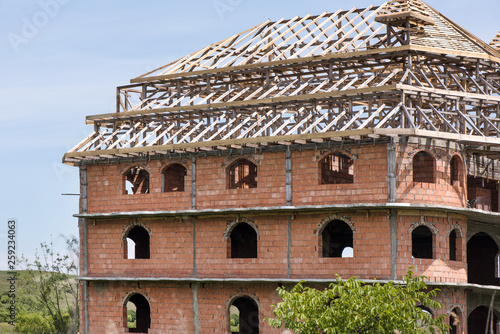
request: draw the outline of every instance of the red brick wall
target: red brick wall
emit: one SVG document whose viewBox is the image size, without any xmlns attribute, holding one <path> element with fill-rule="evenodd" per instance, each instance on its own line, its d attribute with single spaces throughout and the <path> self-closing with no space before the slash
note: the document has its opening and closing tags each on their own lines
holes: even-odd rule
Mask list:
<svg viewBox="0 0 500 334">
<path fill-rule="evenodd" d="M 342 150 L 321 151 L 307 150 L 292 152 L 293 206 L 307 205 L 347 204 L 360 203 L 387 203 L 388 192 L 387 181 L 387 144 L 365 145 L 358 147 L 346 148 Z M 354 182 L 350 184 L 320 184 L 321 177 L 320 160 L 327 155 L 335 152 L 339 152 L 345 154 L 354 159 Z"/>
<path fill-rule="evenodd" d="M 197 159 L 197 209 L 219 209 L 231 207 L 252 207 L 275 206 L 282 206 L 286 204 L 285 187 L 285 152 L 277 153 L 265 153 L 261 155 L 226 157 L 228 156 L 201 158 Z M 228 189 L 226 170 L 228 166 L 238 158 L 245 158 L 251 161 L 257 165 L 257 188 L 243 189 Z"/>
<path fill-rule="evenodd" d="M 424 216 L 420 216 L 416 212 L 406 211 L 399 214 L 397 225 L 398 247 L 398 277 L 400 278 L 405 275 L 407 270 L 412 266 L 416 275 L 424 275 L 428 277 L 430 281 L 437 282 L 462 283 L 467 283 L 467 264 L 466 249 L 467 221 L 465 217 L 455 216 L 448 216 L 442 213 L 436 213 L 422 212 Z M 433 259 L 412 258 L 412 241 L 411 234 L 412 230 L 421 225 L 424 225 L 430 228 L 434 233 L 433 242 Z M 462 233 L 457 234 L 457 244 L 459 251 L 457 259 L 462 261 L 453 261 L 449 260 L 449 233 L 453 227 L 457 229 Z"/>
<path fill-rule="evenodd" d="M 192 304 L 193 296 L 189 283 L 171 283 L 167 284 L 147 282 L 136 283 L 106 282 L 91 282 L 89 288 L 89 333 L 106 333 L 110 334 L 121 333 L 129 333 L 124 324 L 123 307 L 126 297 L 132 292 L 138 292 L 142 294 L 149 300 L 151 308 L 151 327 L 148 333 L 153 334 L 189 334 L 194 333 L 194 327 L 193 320 L 194 316 Z M 82 318 L 81 324 L 82 328 L 84 322 Z"/>
<path fill-rule="evenodd" d="M 286 277 L 287 271 L 286 255 L 287 253 L 287 217 L 281 217 L 274 216 L 270 217 L 249 217 L 258 229 L 258 245 L 257 254 L 258 258 L 228 258 L 228 241 L 223 237 L 229 222 L 234 222 L 232 218 L 204 219 L 198 220 L 196 224 L 197 236 L 197 269 L 198 277 L 215 277 L 219 278 L 228 277 L 250 277 L 254 278 L 267 277 Z"/>
<path fill-rule="evenodd" d="M 125 259 L 125 253 L 124 242 L 122 238 L 122 234 L 127 225 L 136 220 L 99 220 L 94 224 L 91 220 L 88 225 L 88 275 L 100 277 L 104 276 L 119 277 L 189 277 L 193 275 L 192 229 L 193 229 L 191 221 L 180 221 L 166 220 L 148 221 L 143 224 L 151 231 L 150 242 L 150 259 Z"/>
<path fill-rule="evenodd" d="M 463 290 L 456 289 L 450 288 L 440 288 L 441 291 L 437 294 L 435 300 L 442 304 L 442 308 L 437 310 L 433 310 L 433 315 L 436 316 L 443 315 L 445 319 L 445 323 L 450 324 L 450 313 L 456 308 L 460 309 L 460 314 L 458 314 L 459 319 L 459 323 L 457 327 L 457 333 L 462 334 L 466 334 L 467 324 L 467 292 Z"/>
<path fill-rule="evenodd" d="M 336 273 L 345 278 L 353 276 L 369 279 L 376 278 L 389 280 L 391 272 L 390 260 L 391 256 L 390 243 L 390 224 L 386 212 L 371 212 L 369 213 L 347 213 L 331 215 L 326 214 L 322 215 L 298 216 L 292 222 L 292 249 L 291 253 L 292 271 L 292 278 L 335 278 Z M 329 217 L 336 219 L 345 219 L 353 222 L 355 230 L 353 235 L 354 247 L 354 258 L 322 258 L 320 239 L 322 234 L 317 229 L 322 220 Z"/>
<path fill-rule="evenodd" d="M 425 148 L 412 144 L 409 145 L 400 145 L 397 151 L 397 190 L 398 202 L 402 202 L 414 204 L 426 204 L 465 207 L 467 206 L 467 196 L 465 174 L 465 166 L 463 165 L 461 180 L 463 182 L 457 182 L 452 186 L 450 182 L 450 162 L 453 155 L 457 155 L 461 157 L 459 152 L 450 149 L 446 150 L 437 148 L 429 148 L 424 150 L 435 158 L 435 170 L 434 175 L 435 183 L 417 182 L 413 182 L 413 156 Z"/>
<path fill-rule="evenodd" d="M 91 165 L 87 167 L 88 198 L 88 213 L 128 212 L 133 211 L 184 210 L 191 209 L 191 171 L 190 164 L 185 161 L 153 161 L 146 164 L 139 163 L 134 165 L 130 163 L 103 165 Z M 149 171 L 150 177 L 150 194 L 125 194 L 125 183 L 123 175 L 129 167 L 139 165 L 144 167 Z M 185 177 L 185 192 L 174 192 L 162 193 L 162 177 L 161 172 L 163 168 L 172 163 L 182 163 L 187 169 L 187 174 Z"/>
<path fill-rule="evenodd" d="M 112 334 L 129 332 L 125 328 L 123 312 L 124 301 L 129 294 L 135 292 L 141 293 L 149 300 L 151 307 L 151 326 L 148 332 L 152 334 L 194 334 L 193 285 L 189 283 L 170 283 L 166 282 L 156 283 L 151 282 L 131 283 L 105 282 L 91 282 L 89 288 L 89 333 L 105 333 Z M 200 283 L 197 291 L 200 330 L 200 334 L 229 333 L 228 324 L 229 320 L 228 310 L 230 303 L 239 296 L 250 296 L 256 301 L 259 307 L 259 328 L 261 333 L 272 334 L 282 333 L 284 329 L 275 329 L 270 327 L 265 319 L 273 316 L 272 307 L 280 301 L 276 291 L 278 285 L 273 283 L 265 284 L 250 284 Z M 447 323 L 450 311 L 455 307 L 461 305 L 466 305 L 466 296 L 464 290 L 442 289 L 435 298 L 444 306 L 438 310 L 432 310 L 435 316 L 444 315 Z M 465 315 L 468 310 L 461 306 L 462 311 Z M 314 287 L 321 289 L 321 284 Z M 462 328 L 466 325 L 463 321 Z M 82 317 L 82 328 L 84 322 Z"/>
<path fill-rule="evenodd" d="M 387 169 L 387 143 L 346 148 L 338 151 L 354 158 L 354 182 L 350 184 L 320 184 L 321 176 L 319 161 L 328 154 L 336 151 L 316 150 L 292 151 L 293 206 L 308 205 L 348 204 L 361 203 L 386 203 L 388 198 Z M 123 173 L 134 164 L 130 163 L 88 166 L 88 213 L 102 213 L 132 211 L 171 211 L 191 209 L 191 165 L 186 161 L 155 161 L 140 165 L 148 169 L 150 173 L 150 194 L 125 195 Z M 197 159 L 197 192 L 196 209 L 219 209 L 228 208 L 286 206 L 285 176 L 285 152 L 268 152 L 258 155 L 244 156 L 258 165 L 258 188 L 242 189 L 228 189 L 226 173 L 226 169 L 238 156 L 203 157 Z M 397 202 L 416 204 L 429 204 L 466 207 L 466 181 L 450 184 L 450 161 L 453 155 L 457 155 L 456 150 L 435 148 L 426 150 L 435 158 L 435 183 L 413 182 L 412 157 L 423 149 L 417 145 L 399 145 L 397 156 Z M 188 169 L 185 179 L 185 191 L 162 193 L 162 168 L 174 162 L 180 162 Z M 463 165 L 462 177 L 466 168 Z"/>
<path fill-rule="evenodd" d="M 315 214 L 294 216 L 292 222 L 291 265 L 291 278 L 331 278 L 338 274 L 344 277 L 351 277 L 389 279 L 391 274 L 390 224 L 388 210 L 375 211 Z M 90 276 L 133 277 L 193 277 L 193 226 L 191 221 L 164 219 L 142 222 L 151 232 L 151 259 L 126 259 L 122 234 L 130 220 L 98 220 L 95 224 L 90 222 L 88 228 L 88 272 Z M 224 218 L 200 219 L 196 220 L 196 260 L 198 277 L 215 278 L 241 277 L 254 278 L 287 278 L 288 222 L 288 216 L 248 217 L 258 229 L 258 258 L 234 259 L 228 257 L 228 242 L 224 236 L 228 225 L 236 220 L 229 217 Z M 414 267 L 418 273 L 428 276 L 430 280 L 440 282 L 467 282 L 466 267 L 466 221 L 458 216 L 449 218 L 443 213 L 427 213 L 422 217 L 413 211 L 400 211 L 398 221 L 398 278 L 402 277 L 409 267 Z M 321 235 L 322 221 L 327 222 L 336 219 L 350 221 L 355 230 L 353 235 L 354 247 L 354 258 L 323 258 L 321 251 Z M 411 231 L 422 223 L 434 231 L 434 259 L 412 259 L 412 246 Z M 453 227 L 458 228 L 458 261 L 449 260 L 449 233 Z"/>
</svg>

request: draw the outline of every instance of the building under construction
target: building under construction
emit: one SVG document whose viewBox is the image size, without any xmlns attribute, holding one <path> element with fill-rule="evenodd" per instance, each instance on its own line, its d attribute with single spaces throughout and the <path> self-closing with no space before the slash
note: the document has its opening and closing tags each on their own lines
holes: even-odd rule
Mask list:
<svg viewBox="0 0 500 334">
<path fill-rule="evenodd" d="M 79 167 L 81 184 L 79 223 L 81 246 L 81 333 L 127 332 L 146 333 L 282 333 L 263 322 L 279 299 L 275 288 L 304 280 L 319 284 L 331 282 L 338 274 L 344 278 L 354 275 L 364 280 L 400 281 L 411 266 L 417 274 L 427 276 L 429 286 L 441 289 L 437 299 L 444 308 L 428 311 L 435 316 L 444 314 L 452 327 L 451 333 L 486 333 L 499 333 L 500 299 L 494 296 L 499 291 L 500 199 L 500 33 L 488 45 L 420 0 L 401 0 L 361 9 L 355 8 L 263 23 L 139 77 L 117 89 L 116 113 L 87 116 L 95 131 L 66 154 L 63 162 Z M 126 321 L 128 309 L 136 312 L 135 326 Z M 239 317 L 239 328 L 229 325 L 232 313 Z"/>
</svg>

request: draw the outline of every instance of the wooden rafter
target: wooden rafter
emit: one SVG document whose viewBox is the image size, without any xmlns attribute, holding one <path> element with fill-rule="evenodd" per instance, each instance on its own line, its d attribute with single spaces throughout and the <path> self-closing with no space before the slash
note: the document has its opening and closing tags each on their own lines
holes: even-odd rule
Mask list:
<svg viewBox="0 0 500 334">
<path fill-rule="evenodd" d="M 490 43 L 491 46 L 496 49 L 500 51 L 500 31 L 493 39 Z"/>
</svg>

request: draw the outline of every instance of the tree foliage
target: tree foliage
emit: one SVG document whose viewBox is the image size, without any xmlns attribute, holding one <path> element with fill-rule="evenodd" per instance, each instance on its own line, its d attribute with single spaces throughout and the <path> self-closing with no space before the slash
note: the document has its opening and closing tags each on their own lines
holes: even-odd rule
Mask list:
<svg viewBox="0 0 500 334">
<path fill-rule="evenodd" d="M 428 290 L 423 276 L 414 276 L 410 270 L 404 278 L 405 284 L 401 285 L 391 282 L 384 284 L 377 282 L 373 284 L 366 284 L 354 277 L 344 281 L 339 277 L 328 288 L 321 291 L 310 287 L 304 287 L 302 283 L 297 284 L 290 292 L 283 288 L 278 288 L 279 295 L 283 301 L 274 308 L 275 319 L 268 319 L 270 326 L 277 328 L 284 327 L 298 334 L 315 334 L 319 333 L 338 334 L 379 334 L 398 333 L 402 334 L 427 333 L 447 333 L 448 326 L 444 322 L 444 316 L 433 317 L 421 308 L 436 309 L 443 307 L 439 303 L 433 300 L 438 290 Z"/>
<path fill-rule="evenodd" d="M 78 333 L 78 285 L 74 278 L 77 274 L 77 263 L 67 254 L 54 253 L 52 243 L 41 243 L 41 254 L 37 253 L 32 264 L 24 258 L 20 261 L 26 265 L 26 270 L 22 271 L 19 281 L 21 285 L 16 305 L 18 315 L 15 330 L 20 333 L 71 333 Z M 75 237 L 67 241 L 68 250 L 72 252 L 78 256 L 78 243 Z"/>
</svg>

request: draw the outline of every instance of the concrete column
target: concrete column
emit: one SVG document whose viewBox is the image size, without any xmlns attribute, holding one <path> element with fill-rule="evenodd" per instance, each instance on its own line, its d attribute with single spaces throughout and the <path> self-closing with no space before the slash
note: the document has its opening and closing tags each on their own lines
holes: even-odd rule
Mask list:
<svg viewBox="0 0 500 334">
<path fill-rule="evenodd" d="M 196 157 L 193 156 L 191 159 L 191 202 L 191 207 L 194 211 L 196 208 Z"/>
<path fill-rule="evenodd" d="M 286 190 L 286 205 L 291 207 L 293 198 L 292 191 L 292 154 L 291 150 L 287 147 L 286 156 L 286 185 L 285 183 Z"/>
</svg>

